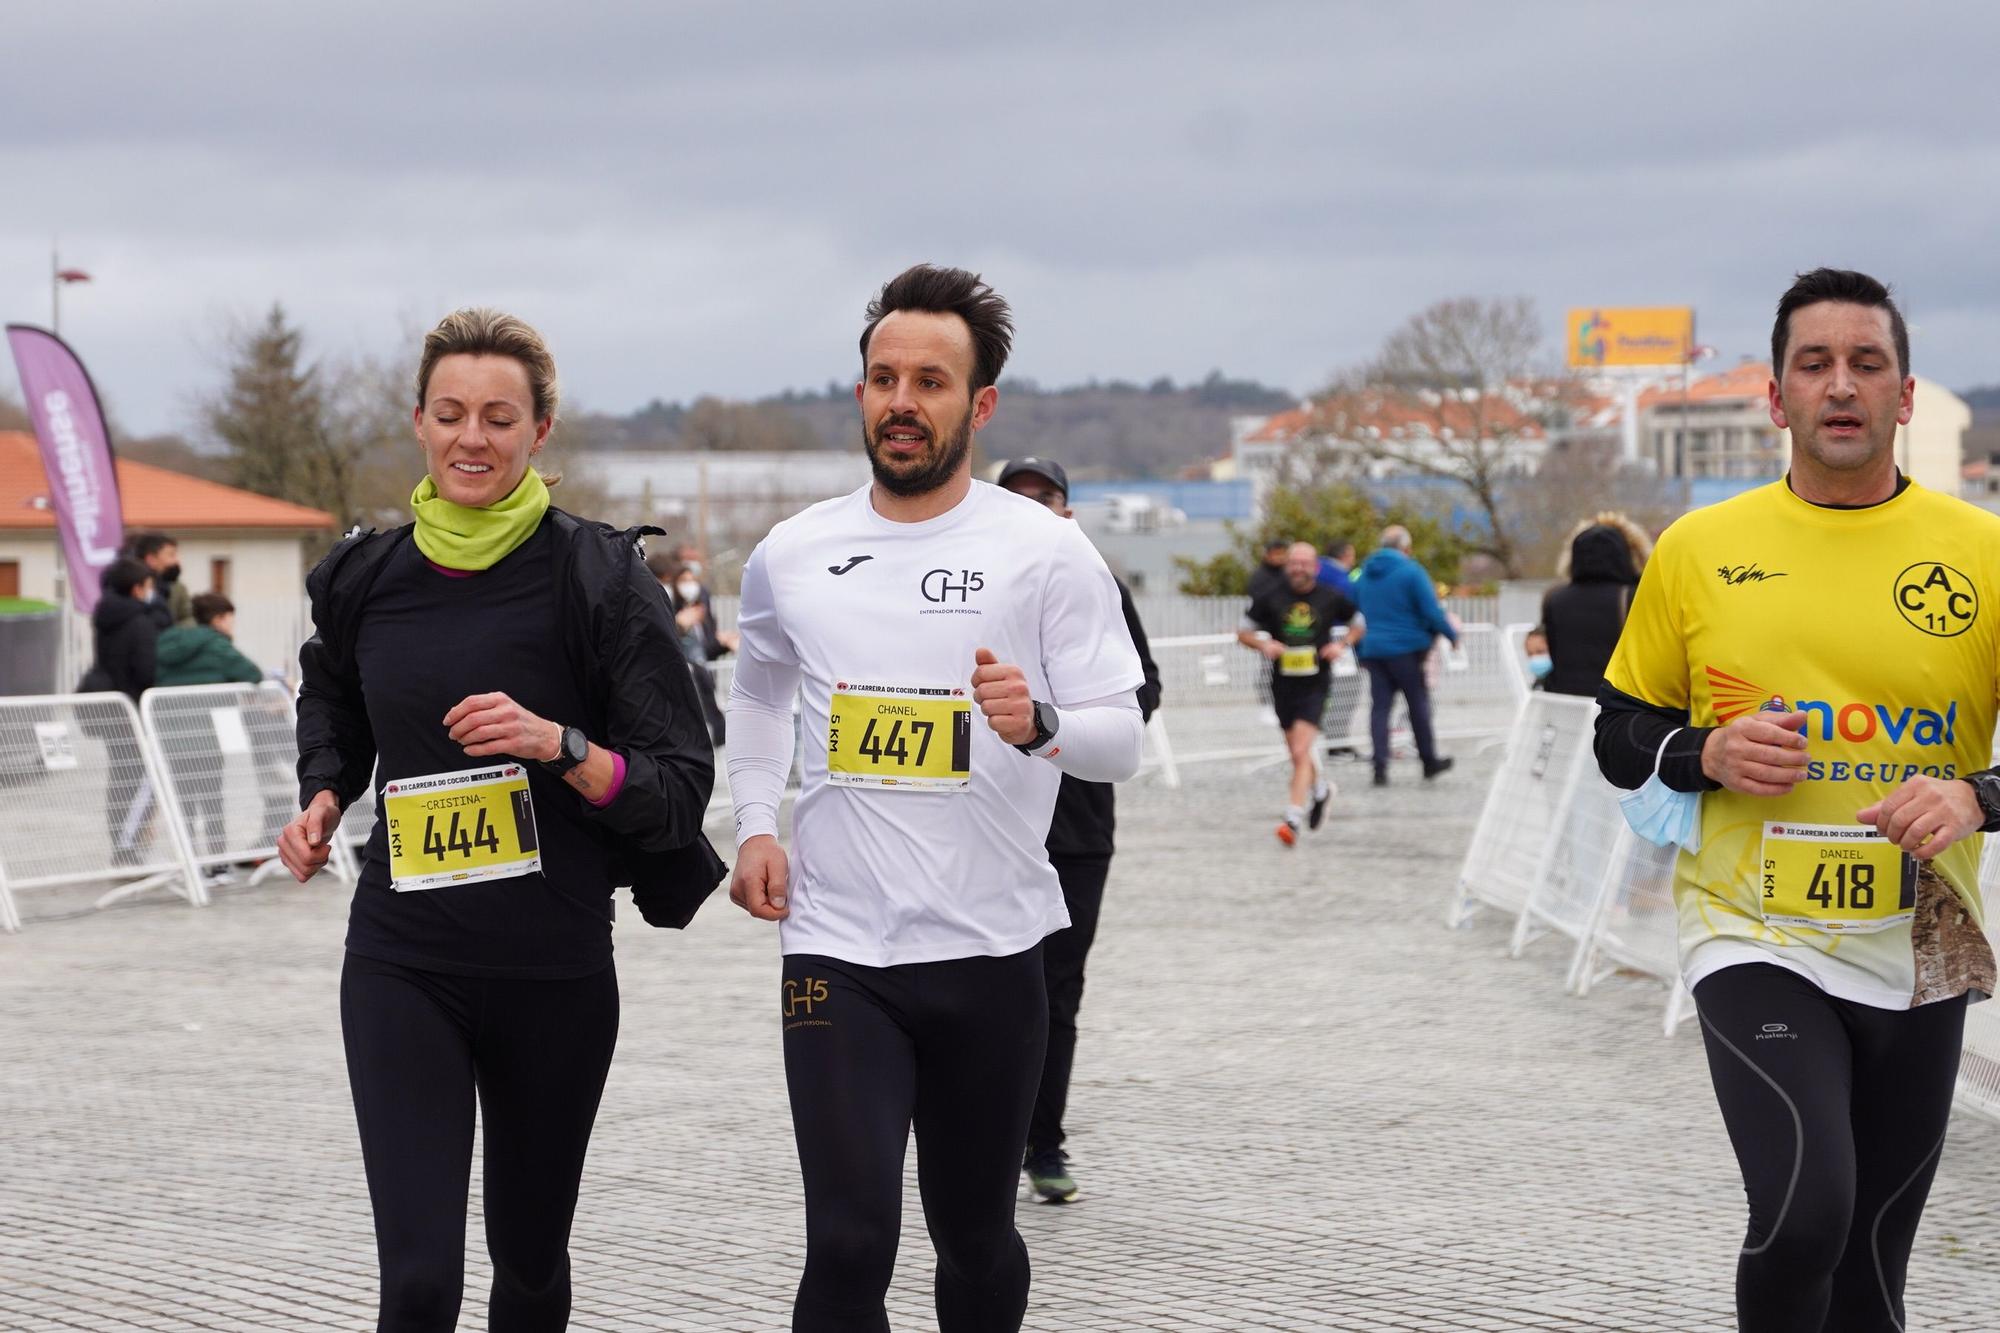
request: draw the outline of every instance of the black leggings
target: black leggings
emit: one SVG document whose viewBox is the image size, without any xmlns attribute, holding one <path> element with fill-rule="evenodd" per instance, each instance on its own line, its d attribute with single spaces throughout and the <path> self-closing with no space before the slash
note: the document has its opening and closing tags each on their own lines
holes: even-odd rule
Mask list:
<svg viewBox="0 0 2000 1333">
<path fill-rule="evenodd" d="M 472 1158 L 475 1090 L 484 1125 L 484 1199 L 487 1247 L 495 1269 L 488 1312 L 491 1333 L 553 1333 L 566 1328 L 570 1309 L 568 1241 L 588 1141 L 616 1038 L 619 996 L 613 967 L 575 980 L 488 980 L 435 973 L 349 955 L 343 970 L 340 995 L 343 1034 L 375 1224 L 382 1286 L 378 1333 L 450 1333 L 456 1326 L 463 1291 L 467 1193 Z"/>
<path fill-rule="evenodd" d="M 1085 964 L 1096 933 L 1111 857 L 1050 854 L 1058 874 L 1072 925 L 1047 937 L 1042 944 L 1045 982 L 1049 1001 L 1048 1044 L 1028 1135 L 1028 1150 L 1030 1155 L 1060 1148 L 1067 1137 L 1063 1126 L 1077 1037 L 1077 1019 L 1085 982 Z"/>
<path fill-rule="evenodd" d="M 1013 1220 L 1028 1119 L 1041 1072 L 1048 1023 L 1040 945 L 1019 954 L 874 968 L 814 955 L 786 956 L 781 991 L 786 1071 L 807 1207 L 807 1258 L 793 1314 L 793 1333 L 887 1333 L 885 1303 L 900 1235 L 903 1161 L 913 1123 L 917 1141 L 918 1181 L 929 1233 L 938 1256 L 934 1293 L 940 1333 L 1017 1333 L 1026 1311 L 1029 1259 Z"/>
<path fill-rule="evenodd" d="M 1712 1079 L 1748 1194 L 1749 1226 L 1737 1267 L 1737 1307 L 1741 1333 L 1896 1333 L 1903 1328 L 1903 1291 L 1910 1251 L 1941 1151 L 1954 1093 L 1966 1000 L 1963 996 L 1909 1010 L 1885 1010 L 1830 997 L 1802 976 L 1770 964 L 1743 964 L 1712 973 L 1695 988 Z"/>
</svg>

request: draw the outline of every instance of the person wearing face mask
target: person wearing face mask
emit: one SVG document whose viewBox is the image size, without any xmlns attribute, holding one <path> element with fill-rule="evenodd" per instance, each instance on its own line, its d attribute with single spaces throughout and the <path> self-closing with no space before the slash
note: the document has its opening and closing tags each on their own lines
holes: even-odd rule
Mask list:
<svg viewBox="0 0 2000 1333">
<path fill-rule="evenodd" d="M 717 700 L 717 681 L 708 663 L 717 652 L 727 652 L 713 626 L 712 608 L 705 588 L 699 581 L 700 565 L 687 562 L 678 553 L 649 555 L 646 564 L 667 594 L 682 652 L 695 679 L 711 741 L 715 748 L 722 748 L 726 738 L 726 717 Z"/>
<path fill-rule="evenodd" d="M 1605 512 L 1583 521 L 1574 529 L 1556 572 L 1567 581 L 1550 589 L 1542 599 L 1542 624 L 1550 665 L 1541 687 L 1550 693 L 1596 697 L 1653 543 L 1643 529 L 1621 513 Z"/>
<path fill-rule="evenodd" d="M 1523 640 L 1523 652 L 1530 681 L 1529 686 L 1531 690 L 1545 690 L 1546 680 L 1554 665 L 1549 655 L 1547 637 L 1542 627 L 1538 625 L 1528 631 Z"/>
<path fill-rule="evenodd" d="M 686 568 L 679 582 L 693 585 L 696 591 L 688 599 L 703 608 L 702 632 L 705 646 L 704 661 L 713 662 L 737 650 L 738 633 L 719 628 L 712 603 L 711 588 L 703 581 L 706 570 L 704 557 L 700 547 L 684 542 L 675 549 L 675 556 Z"/>
<path fill-rule="evenodd" d="M 1950 1121 L 1967 1003 L 1996 991 L 1995 955 L 1984 932 L 1977 833 L 2000 831 L 2000 776 L 1992 768 L 2000 653 L 2000 517 L 1913 483 L 1895 464 L 1896 437 L 1915 409 L 1908 328 L 1884 284 L 1862 273 L 1821 268 L 1799 276 L 1779 302 L 1773 327 L 1769 417 L 1792 438 L 1785 478 L 1683 516 L 1664 532 L 1641 580 L 1599 696 L 1594 750 L 1634 830 L 1655 843 L 1679 842 L 1675 887 L 1682 977 L 1696 1000 L 1715 1097 L 1743 1178 L 1749 1217 L 1734 1269 L 1738 1326 L 1745 1333 L 1887 1333 L 1907 1327 L 1903 1296 L 1909 1257 Z M 1727 1201 L 1717 1198 L 1704 1224 L 1729 1227 Z"/>
<path fill-rule="evenodd" d="M 161 627 L 190 626 L 195 623 L 191 594 L 182 579 L 177 541 L 165 532 L 147 531 L 135 534 L 126 543 L 127 556 L 146 566 L 152 576 L 154 590 L 150 601 L 158 608 Z"/>
<path fill-rule="evenodd" d="M 724 870 L 700 831 L 712 784 L 713 757 L 665 600 L 638 555 L 639 528 L 620 532 L 557 510 L 532 462 L 555 424 L 555 363 L 537 333 L 512 315 L 471 308 L 446 317 L 426 338 L 415 383 L 414 426 L 428 472 L 411 497 L 415 523 L 342 541 L 308 577 L 315 633 L 302 649 L 298 725 L 301 810 L 278 839 L 282 862 L 301 883 L 323 867 L 342 811 L 373 782 L 378 815 L 353 897 L 340 990 L 342 1032 L 379 1246 L 381 1331 L 444 1333 L 456 1326 L 462 1296 L 467 1193 L 477 1115 L 483 1127 L 485 1234 L 494 1269 L 488 1317 L 494 1329 L 564 1329 L 570 1310 L 568 1239 L 588 1143 L 618 1030 L 618 987 L 611 957 L 612 886 L 626 883 L 649 923 L 682 926 Z"/>
</svg>

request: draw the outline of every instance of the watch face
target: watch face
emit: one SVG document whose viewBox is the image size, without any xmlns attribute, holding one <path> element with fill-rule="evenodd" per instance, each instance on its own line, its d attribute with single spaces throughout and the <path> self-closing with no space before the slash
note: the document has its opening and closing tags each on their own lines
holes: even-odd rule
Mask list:
<svg viewBox="0 0 2000 1333">
<path fill-rule="evenodd" d="M 583 763 L 588 757 L 588 741 L 579 728 L 565 728 L 563 735 L 563 751 L 566 758 L 576 763 Z"/>
</svg>

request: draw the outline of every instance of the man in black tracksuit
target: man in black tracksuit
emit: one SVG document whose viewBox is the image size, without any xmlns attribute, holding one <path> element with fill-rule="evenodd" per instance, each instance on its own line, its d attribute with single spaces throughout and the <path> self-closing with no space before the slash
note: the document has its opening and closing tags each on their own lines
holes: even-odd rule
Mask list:
<svg viewBox="0 0 2000 1333">
<path fill-rule="evenodd" d="M 1076 1020 L 1083 990 L 1085 962 L 1094 937 L 1114 843 L 1114 785 L 1079 780 L 1066 774 L 1062 779 L 1046 842 L 1050 861 L 1058 874 L 1072 924 L 1043 940 L 1043 960 L 1049 1007 L 1049 1038 L 1027 1142 L 1025 1165 L 1032 1188 L 1041 1202 L 1066 1203 L 1077 1197 L 1078 1189 L 1065 1164 L 1063 1120 L 1076 1040 Z M 1068 505 L 1066 472 L 1059 464 L 1049 459 L 1026 458 L 1009 461 L 999 474 L 998 485 L 1039 502 L 1066 518 L 1074 516 Z M 1160 676 L 1127 585 L 1116 579 L 1123 613 L 1142 667 L 1144 683 L 1136 694 L 1143 716 L 1149 720 L 1160 701 Z"/>
</svg>

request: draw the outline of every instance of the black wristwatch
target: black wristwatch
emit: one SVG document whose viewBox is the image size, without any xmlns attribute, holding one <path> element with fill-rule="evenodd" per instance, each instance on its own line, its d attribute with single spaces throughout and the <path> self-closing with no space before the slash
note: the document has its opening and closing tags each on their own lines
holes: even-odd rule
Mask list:
<svg viewBox="0 0 2000 1333">
<path fill-rule="evenodd" d="M 1022 753 L 1033 757 L 1035 752 L 1046 746 L 1056 736 L 1059 725 L 1059 717 L 1053 705 L 1037 700 L 1032 702 L 1036 732 L 1030 741 L 1016 746 Z"/>
<path fill-rule="evenodd" d="M 565 775 L 588 759 L 589 742 L 582 730 L 573 726 L 566 726 L 561 729 L 558 755 L 553 759 L 540 761 L 545 768 L 558 776 Z"/>
<path fill-rule="evenodd" d="M 1981 832 L 1990 833 L 2000 831 L 2000 773 L 1981 771 L 1966 776 L 1964 780 L 1972 786 L 1982 815 Z"/>
</svg>

